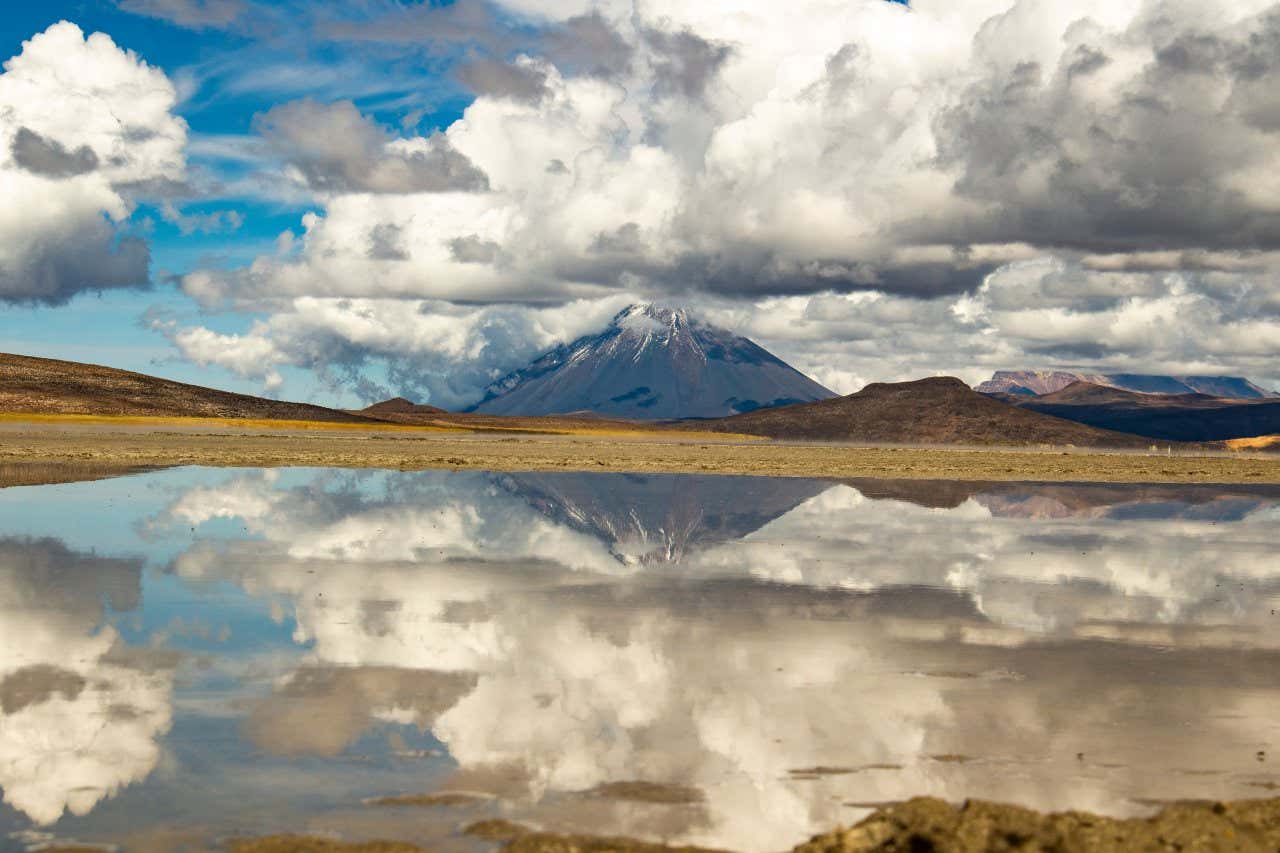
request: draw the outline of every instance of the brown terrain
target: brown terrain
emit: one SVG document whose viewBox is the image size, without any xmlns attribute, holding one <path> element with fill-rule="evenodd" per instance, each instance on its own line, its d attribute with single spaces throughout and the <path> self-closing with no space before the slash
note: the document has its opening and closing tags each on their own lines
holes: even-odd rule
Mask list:
<svg viewBox="0 0 1280 853">
<path fill-rule="evenodd" d="M 634 421 L 597 415 L 589 412 L 575 412 L 557 415 L 535 416 L 502 416 L 473 413 L 452 413 L 438 407 L 416 404 L 402 397 L 398 397 L 375 404 L 353 413 L 396 424 L 465 429 L 481 432 L 490 431 L 502 432 L 513 431 L 549 433 L 614 432 L 642 432 L 646 433 L 669 432 L 671 427 L 658 422 Z"/>
<path fill-rule="evenodd" d="M 191 385 L 103 366 L 10 354 L 0 354 L 0 412 L 26 414 L 65 414 L 104 416 L 194 417 L 361 423 L 373 423 L 374 419 L 315 405 L 278 401 Z"/>
<path fill-rule="evenodd" d="M 487 432 L 574 433 L 587 432 L 639 432 L 648 433 L 671 432 L 670 428 L 659 423 L 631 421 L 580 414 L 536 416 L 502 416 L 473 413 L 452 413 L 433 407 L 408 403 L 409 409 L 396 402 L 402 398 L 359 410 L 359 414 L 386 422 L 409 426 L 419 426 Z M 389 408 L 388 403 L 397 404 Z"/>
<path fill-rule="evenodd" d="M 338 410 L 310 404 L 280 401 L 202 387 L 98 365 L 0 353 L 0 414 L 79 415 L 102 417 L 163 417 L 267 420 L 356 424 L 390 424 L 499 432 L 664 431 L 663 426 L 580 415 L 533 417 L 509 417 L 451 413 L 433 406 L 417 404 L 403 398 L 394 398 L 357 411 Z"/>
<path fill-rule="evenodd" d="M 435 468 L 725 473 L 807 477 L 920 478 L 943 480 L 1280 483 L 1280 462 L 1271 453 L 1227 452 L 1227 444 L 1164 444 L 1153 454 L 1150 439 L 1102 430 L 1003 403 L 969 390 L 959 379 L 941 378 L 869 387 L 845 398 L 758 411 L 723 419 L 672 424 L 643 423 L 586 416 L 508 417 L 445 413 L 398 398 L 356 413 L 234 394 L 103 367 L 0 354 L 0 486 L 59 481 L 177 465 L 382 467 L 412 470 Z M 1274 449 L 1253 442 L 1240 450 Z"/>
<path fill-rule="evenodd" d="M 469 469 L 499 471 L 583 471 L 653 473 L 707 473 L 797 477 L 1070 482 L 1189 483 L 1280 483 L 1280 460 L 1272 454 L 1167 455 L 1124 451 L 987 448 L 920 448 L 784 443 L 682 434 L 561 435 L 424 431 L 378 424 L 368 428 L 270 428 L 215 421 L 204 427 L 189 421 L 177 426 L 0 422 L 0 473 L 6 464 L 25 462 L 86 466 L 100 472 L 112 466 L 129 469 L 181 466 L 271 467 L 288 466 L 400 469 Z"/>
<path fill-rule="evenodd" d="M 0 353 L 0 414 L 207 418 L 292 421 L 349 424 L 392 424 L 484 432 L 602 433 L 615 432 L 679 435 L 683 431 L 729 433 L 785 440 L 907 445 L 1046 446 L 1148 449 L 1151 439 L 1076 422 L 1080 418 L 1030 410 L 1036 406 L 1021 399 L 1005 401 L 972 391 L 959 379 L 940 377 L 893 384 L 877 383 L 847 397 L 759 410 L 726 418 L 662 424 L 596 417 L 586 413 L 532 417 L 457 414 L 397 397 L 357 411 L 342 411 L 309 404 L 278 401 L 191 385 L 102 366 Z M 1030 400 L 1075 411 L 1091 410 L 1114 398 L 1151 397 L 1079 383 L 1061 392 Z M 1280 407 L 1280 401 L 1253 405 L 1258 412 Z M 1177 402 L 1168 404 L 1175 415 L 1184 411 Z"/>
<path fill-rule="evenodd" d="M 1096 428 L 1017 407 L 976 392 L 956 377 L 938 377 L 900 383 L 873 383 L 855 394 L 823 401 L 764 409 L 716 420 L 696 422 L 696 429 L 757 435 L 778 439 L 835 441 L 891 444 L 995 446 L 1068 445 L 1108 448 L 1148 448 L 1151 439 Z"/>
</svg>

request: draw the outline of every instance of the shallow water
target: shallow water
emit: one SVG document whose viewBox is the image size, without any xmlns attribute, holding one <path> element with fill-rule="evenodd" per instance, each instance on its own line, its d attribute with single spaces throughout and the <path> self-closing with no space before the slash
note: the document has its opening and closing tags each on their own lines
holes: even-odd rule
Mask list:
<svg viewBox="0 0 1280 853">
<path fill-rule="evenodd" d="M 1268 796 L 1280 785 L 1280 599 L 1280 488 L 837 482 L 733 477 L 181 469 L 96 482 L 0 489 L 0 847 L 19 850 L 55 840 L 113 844 L 129 850 L 198 850 L 232 834 L 308 831 L 412 840 L 441 850 L 485 849 L 459 832 L 467 823 L 497 815 L 555 830 L 628 835 L 749 850 L 782 850 L 818 831 L 863 817 L 870 806 L 920 794 L 994 798 L 1044 808 L 1141 815 L 1163 799 Z"/>
</svg>

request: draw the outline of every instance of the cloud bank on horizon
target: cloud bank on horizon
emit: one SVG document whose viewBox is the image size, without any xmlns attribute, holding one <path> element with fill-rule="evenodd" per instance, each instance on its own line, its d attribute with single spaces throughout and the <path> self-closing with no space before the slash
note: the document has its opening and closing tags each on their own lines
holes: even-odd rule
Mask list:
<svg viewBox="0 0 1280 853">
<path fill-rule="evenodd" d="M 194 263 L 177 284 L 208 316 L 150 320 L 185 359 L 281 387 L 283 367 L 303 368 L 366 399 L 403 392 L 449 407 L 474 402 L 484 384 L 556 344 L 596 329 L 630 300 L 678 302 L 755 339 L 838 392 L 872 381 L 946 372 L 974 380 L 996 367 L 1082 366 L 1131 371 L 1247 374 L 1273 388 L 1280 383 L 1273 356 L 1280 348 L 1280 7 L 1272 2 L 977 0 L 971 3 L 799 0 L 795 3 L 691 4 L 659 0 L 509 0 L 380 8 L 358 20 L 321 7 L 289 18 L 247 0 L 125 0 L 121 9 L 256 45 L 284 38 L 282 27 L 343 49 L 427 55 L 473 98 L 455 121 L 424 131 L 407 107 L 401 127 L 338 86 L 259 109 L 236 139 L 190 134 L 180 114 L 189 103 L 166 74 L 103 36 L 58 23 L 26 43 L 0 76 L 0 182 L 25 204 L 0 212 L 0 300 L 58 304 L 81 292 L 147 284 L 147 244 L 126 226 L 137 199 L 169 198 L 183 181 L 228 194 L 207 153 L 249 164 L 262 197 L 296 204 L 298 224 L 246 265 Z"/>
</svg>

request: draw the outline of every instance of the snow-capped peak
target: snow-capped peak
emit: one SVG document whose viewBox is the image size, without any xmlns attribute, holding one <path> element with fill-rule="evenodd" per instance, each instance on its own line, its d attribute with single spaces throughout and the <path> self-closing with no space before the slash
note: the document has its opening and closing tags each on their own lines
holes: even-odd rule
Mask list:
<svg viewBox="0 0 1280 853">
<path fill-rule="evenodd" d="M 664 332 L 671 335 L 689 327 L 688 317 L 684 309 L 674 309 L 655 305 L 650 303 L 637 303 L 626 308 L 614 317 L 612 324 L 622 330 L 636 334 L 655 334 Z"/>
<path fill-rule="evenodd" d="M 605 330 L 554 349 L 522 369 L 496 381 L 474 411 L 496 414 L 546 414 L 583 411 L 642 418 L 713 417 L 768 405 L 823 399 L 833 394 L 745 338 L 690 317 L 685 310 L 639 302 L 618 312 Z"/>
</svg>

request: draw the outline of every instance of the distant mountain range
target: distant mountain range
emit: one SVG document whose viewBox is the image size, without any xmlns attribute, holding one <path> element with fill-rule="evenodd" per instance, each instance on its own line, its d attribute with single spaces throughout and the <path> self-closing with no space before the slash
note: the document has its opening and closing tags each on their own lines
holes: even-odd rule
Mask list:
<svg viewBox="0 0 1280 853">
<path fill-rule="evenodd" d="M 1224 398 L 1201 394 L 1162 394 L 1140 393 L 1083 382 L 1076 382 L 1056 392 L 1039 395 L 1009 394 L 995 395 L 1018 407 L 1100 428 L 1125 432 L 1162 440 L 1183 441 L 1216 441 L 1280 433 L 1280 397 Z"/>
<path fill-rule="evenodd" d="M 484 398 L 469 411 L 493 415 L 543 415 L 591 412 L 600 415 L 641 419 L 715 418 L 767 407 L 832 398 L 836 395 L 745 337 L 689 317 L 685 311 L 649 305 L 633 305 L 617 314 L 603 331 L 561 346 L 487 387 Z"/>
<path fill-rule="evenodd" d="M 1242 377 L 1222 376 L 1184 376 L 1117 373 L 1109 374 L 1060 371 L 1001 370 L 994 373 L 993 377 L 974 388 L 982 394 L 1002 393 L 1029 396 L 1049 394 L 1060 391 L 1075 383 L 1082 382 L 1097 386 L 1116 388 L 1137 393 L 1178 395 L 1187 394 L 1202 394 L 1220 398 L 1253 399 L 1278 396 Z"/>
</svg>

